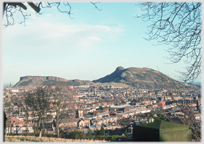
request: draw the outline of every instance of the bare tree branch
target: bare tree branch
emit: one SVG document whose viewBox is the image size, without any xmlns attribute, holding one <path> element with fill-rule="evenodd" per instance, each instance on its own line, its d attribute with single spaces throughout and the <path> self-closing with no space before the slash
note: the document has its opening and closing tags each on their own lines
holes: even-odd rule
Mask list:
<svg viewBox="0 0 204 144">
<path fill-rule="evenodd" d="M 40 8 L 39 8 L 40 4 L 39 2 L 39 6 L 38 4 L 38 6 L 34 5 L 36 4 L 34 4 L 30 2 L 27 3 L 38 13 L 40 12 Z"/>
<path fill-rule="evenodd" d="M 99 9 L 97 5 L 97 4 L 101 2 L 89 2 L 94 5 L 94 6 L 97 10 L 102 11 L 102 9 Z"/>
<path fill-rule="evenodd" d="M 40 11 L 43 8 L 53 8 L 51 7 L 56 6 L 59 12 L 63 13 L 67 13 L 69 15 L 70 19 L 74 19 L 71 16 L 72 13 L 71 12 L 72 8 L 70 4 L 67 2 L 39 2 L 35 3 L 31 2 L 12 2 L 6 3 L 5 1 L 3 9 L 3 14 L 5 17 L 4 23 L 4 27 L 5 27 L 16 24 L 15 23 L 15 18 L 14 18 L 15 13 L 20 13 L 22 15 L 23 19 L 23 20 L 18 23 L 23 24 L 25 24 L 26 20 L 28 16 L 31 16 L 31 12 L 28 11 L 28 7 L 29 7 L 35 11 L 36 13 L 41 14 Z M 69 9 L 66 10 L 61 10 L 63 9 L 59 6 L 64 6 Z"/>
<path fill-rule="evenodd" d="M 147 33 L 149 37 L 145 40 L 158 40 L 158 44 L 163 44 L 172 46 L 168 49 L 169 55 L 168 59 L 170 59 L 172 63 L 177 63 L 182 60 L 189 66 L 185 67 L 186 71 L 179 73 L 183 75 L 182 80 L 186 82 L 191 82 L 195 80 L 199 76 L 201 72 L 201 3 L 197 2 L 166 2 L 162 3 L 150 2 L 146 2 L 138 4 L 142 12 L 141 16 L 136 16 L 136 18 L 140 18 L 145 21 L 149 21 L 153 23 L 148 27 L 148 31 Z"/>
</svg>

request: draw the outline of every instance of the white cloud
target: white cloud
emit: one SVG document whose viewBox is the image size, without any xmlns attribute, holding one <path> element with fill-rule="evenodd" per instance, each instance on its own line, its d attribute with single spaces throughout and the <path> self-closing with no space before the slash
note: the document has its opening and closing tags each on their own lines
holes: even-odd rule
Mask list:
<svg viewBox="0 0 204 144">
<path fill-rule="evenodd" d="M 68 75 L 72 75 L 68 72 L 71 71 L 69 67 L 73 68 L 78 62 L 82 56 L 83 58 L 81 63 L 85 62 L 86 57 L 90 58 L 96 52 L 98 47 L 103 47 L 103 43 L 107 43 L 118 38 L 124 30 L 119 26 L 98 25 L 82 23 L 75 23 L 75 21 L 65 22 L 65 20 L 59 19 L 57 20 L 52 18 L 52 14 L 45 14 L 40 16 L 31 16 L 26 22 L 26 26 L 18 24 L 3 29 L 3 36 L 4 75 L 6 81 L 10 81 L 11 77 L 10 76 L 15 70 L 15 76 L 32 75 L 53 75 L 53 73 L 57 73 L 60 71 Z M 87 63 L 91 61 L 87 60 Z"/>
<path fill-rule="evenodd" d="M 91 40 L 97 41 L 101 41 L 101 39 L 100 38 L 95 36 L 91 36 L 90 39 Z"/>
<path fill-rule="evenodd" d="M 49 47 L 50 51 L 66 47 L 68 45 L 74 47 L 76 49 L 84 51 L 85 50 L 89 50 L 93 48 L 94 48 L 94 44 L 99 42 L 113 40 L 122 32 L 123 32 L 123 29 L 119 27 L 113 27 L 97 25 L 85 24 L 63 24 L 53 23 L 50 21 L 45 22 L 45 19 L 40 18 L 40 21 L 35 18 L 33 18 L 37 21 L 32 21 L 27 22 L 27 26 L 19 25 L 17 24 L 11 27 L 4 29 L 4 33 L 3 38 L 4 36 L 5 47 L 13 48 L 18 46 L 18 50 L 23 51 L 29 48 L 30 51 L 39 49 L 43 52 L 42 48 L 43 47 Z M 43 48 L 46 52 L 47 48 Z"/>
</svg>

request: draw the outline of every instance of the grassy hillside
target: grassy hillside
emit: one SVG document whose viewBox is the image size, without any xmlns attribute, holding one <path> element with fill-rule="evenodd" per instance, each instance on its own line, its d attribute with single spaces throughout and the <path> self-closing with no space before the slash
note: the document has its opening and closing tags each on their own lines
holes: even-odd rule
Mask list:
<svg viewBox="0 0 204 144">
<path fill-rule="evenodd" d="M 185 83 L 180 82 L 175 80 L 164 74 L 158 71 L 148 68 L 142 68 L 132 67 L 125 69 L 122 67 L 118 67 L 114 72 L 99 79 L 93 81 L 96 83 L 96 82 L 105 83 L 120 83 L 135 87 L 140 88 L 148 88 L 146 89 L 153 88 L 174 88 L 175 86 L 179 88 L 197 88 L 196 86 Z"/>
</svg>

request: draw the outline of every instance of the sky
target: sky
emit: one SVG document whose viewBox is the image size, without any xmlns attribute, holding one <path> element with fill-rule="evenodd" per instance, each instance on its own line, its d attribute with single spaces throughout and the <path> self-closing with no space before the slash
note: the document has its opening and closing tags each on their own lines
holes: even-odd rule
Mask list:
<svg viewBox="0 0 204 144">
<path fill-rule="evenodd" d="M 72 10 L 71 18 L 65 13 L 60 13 L 56 7 L 48 8 L 43 8 L 40 15 L 35 14 L 32 10 L 28 11 L 32 14 L 26 20 L 25 24 L 19 24 L 23 19 L 20 14 L 15 16 L 15 23 L 14 25 L 3 28 L 3 34 L 2 38 L 3 46 L 3 78 L 4 84 L 16 84 L 22 76 L 56 76 L 70 80 L 74 79 L 87 80 L 94 80 L 105 76 L 111 73 L 119 66 L 126 68 L 133 67 L 148 67 L 161 72 L 177 80 L 179 80 L 180 75 L 178 71 L 185 71 L 184 67 L 186 66 L 182 61 L 176 64 L 171 64 L 171 61 L 165 57 L 170 56 L 166 50 L 170 47 L 166 45 L 156 45 L 158 41 L 148 41 L 144 39 L 147 35 L 147 27 L 150 23 L 134 17 L 142 12 L 135 6 L 136 2 L 126 3 L 118 3 L 103 2 L 96 4 L 101 11 L 97 10 L 90 2 L 78 2 L 76 3 L 70 3 Z M 197 82 L 201 82 L 201 77 L 195 80 Z M 63 10 L 65 7 L 61 7 Z"/>
</svg>

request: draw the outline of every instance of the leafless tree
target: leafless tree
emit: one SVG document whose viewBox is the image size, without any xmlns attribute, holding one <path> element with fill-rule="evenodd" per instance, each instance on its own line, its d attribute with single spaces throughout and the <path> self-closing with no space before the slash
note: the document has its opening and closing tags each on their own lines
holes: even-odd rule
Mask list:
<svg viewBox="0 0 204 144">
<path fill-rule="evenodd" d="M 131 124 L 131 118 L 122 118 L 118 120 L 117 123 L 123 126 L 124 127 L 126 127 Z"/>
<path fill-rule="evenodd" d="M 101 2 L 90 2 L 92 5 L 93 3 L 93 5 L 97 10 L 102 11 L 102 9 L 99 9 L 97 5 L 97 4 Z"/>
<path fill-rule="evenodd" d="M 180 72 L 182 75 L 182 80 L 185 82 L 191 82 L 195 80 L 200 74 L 201 70 L 201 3 L 199 2 L 147 2 L 143 3 L 135 4 L 141 8 L 141 14 L 135 17 L 143 19 L 142 20 L 146 21 L 150 21 L 151 23 L 148 28 L 148 33 L 147 31 L 148 36 L 147 40 L 158 40 L 158 44 L 163 44 L 170 45 L 170 48 L 167 50 L 171 56 L 167 57 L 174 63 L 178 63 L 182 60 L 187 64 L 186 71 Z"/>
<path fill-rule="evenodd" d="M 13 25 L 16 23 L 15 19 L 15 15 L 18 14 L 19 14 L 23 17 L 19 23 L 21 24 L 25 24 L 26 20 L 33 12 L 30 11 L 32 10 L 38 14 L 42 14 L 41 11 L 42 8 L 50 8 L 55 7 L 57 8 L 59 12 L 69 14 L 67 15 L 71 18 L 69 19 L 73 19 L 74 18 L 70 15 L 74 14 L 72 12 L 72 8 L 70 4 L 71 3 L 65 2 L 28 2 L 4 2 L 3 5 L 4 26 L 5 27 L 12 25 Z M 100 2 L 90 2 L 97 10 L 101 11 L 101 9 L 99 9 L 97 5 Z"/>
<path fill-rule="evenodd" d="M 182 107 L 185 105 L 185 106 L 189 111 L 189 113 L 188 113 L 184 111 L 183 110 L 184 114 L 184 118 L 176 117 L 179 118 L 181 122 L 185 125 L 189 125 L 189 126 L 192 130 L 192 134 L 194 138 L 198 141 L 201 141 L 201 134 L 200 136 L 201 130 L 201 126 L 200 124 L 195 122 L 195 115 L 194 113 L 188 105 L 186 104 L 185 103 L 186 97 L 179 94 L 181 94 L 181 87 L 172 80 L 169 81 L 171 81 L 170 84 L 171 89 L 167 87 L 167 84 L 166 84 L 168 80 L 164 79 L 162 75 L 160 75 L 161 77 L 161 81 L 160 81 L 161 83 L 164 87 L 164 89 L 168 90 L 167 95 L 171 97 L 171 99 L 175 102 L 177 107 L 182 111 Z M 184 103 L 181 106 L 172 94 L 173 91 L 177 91 L 178 93 L 177 97 L 178 96 L 179 96 L 183 98 Z M 166 116 L 167 120 L 168 119 L 171 123 L 172 121 L 171 117 Z M 161 108 L 161 110 L 164 114 L 166 112 Z"/>
<path fill-rule="evenodd" d="M 185 103 L 186 98 L 184 96 L 180 96 L 183 98 L 184 104 L 184 105 L 179 105 L 177 101 L 176 101 L 172 95 L 171 91 L 169 91 L 169 96 L 171 96 L 171 97 L 176 103 L 176 104 L 180 110 L 182 110 L 182 106 L 186 105 L 185 106 L 189 111 L 189 113 L 188 113 L 184 111 L 183 111 L 185 115 L 185 118 L 180 118 L 180 120 L 181 120 L 183 124 L 188 125 L 189 125 L 189 126 L 192 130 L 192 134 L 196 139 L 198 141 L 202 140 L 201 139 L 201 137 L 199 133 L 201 132 L 201 126 L 200 124 L 195 122 L 196 118 L 195 120 L 195 115 L 189 106 L 185 104 Z M 180 90 L 177 85 L 174 85 L 175 89 L 179 91 L 179 93 L 181 93 Z"/>
<path fill-rule="evenodd" d="M 21 101 L 19 101 L 19 106 L 22 107 L 25 111 L 26 125 L 26 133 L 28 136 L 28 120 L 29 114 L 28 113 L 29 109 L 29 105 L 33 102 L 29 99 L 29 93 L 23 93 L 23 100 Z"/>
<path fill-rule="evenodd" d="M 65 101 L 70 101 L 73 97 L 73 91 L 68 88 L 69 87 L 62 85 L 58 84 L 54 86 L 50 86 L 49 88 L 49 92 L 51 96 L 52 98 L 53 96 L 53 103 L 52 101 L 53 106 L 52 106 L 54 110 L 56 113 L 56 125 L 57 133 L 57 137 L 59 137 L 59 125 L 61 121 L 64 117 L 65 114 L 66 116 L 66 113 L 67 109 L 63 108 L 63 103 L 67 102 Z"/>
<path fill-rule="evenodd" d="M 40 133 L 39 137 L 41 137 L 43 131 L 44 134 L 45 130 L 45 118 L 48 110 L 49 102 L 49 96 L 47 87 L 40 87 L 36 89 L 32 92 L 31 91 L 27 97 L 27 100 L 26 101 L 27 105 L 35 111 L 37 112 L 38 120 L 38 127 L 40 131 Z"/>
<path fill-rule="evenodd" d="M 4 24 L 5 27 L 12 25 L 14 25 L 16 23 L 15 19 L 15 15 L 18 14 L 19 14 L 23 17 L 19 23 L 21 24 L 25 24 L 26 20 L 33 12 L 31 12 L 32 9 L 35 13 L 42 14 L 41 12 L 40 12 L 42 8 L 53 8 L 51 7 L 56 6 L 58 10 L 62 13 L 67 13 L 71 19 L 71 5 L 67 2 L 32 2 L 4 2 L 3 6 Z M 66 10 L 62 10 L 61 6 L 65 6 L 67 8 Z"/>
<path fill-rule="evenodd" d="M 4 110 L 4 125 L 3 130 L 4 134 L 3 141 L 5 141 L 5 135 L 7 135 L 6 124 L 7 118 Z"/>
</svg>

